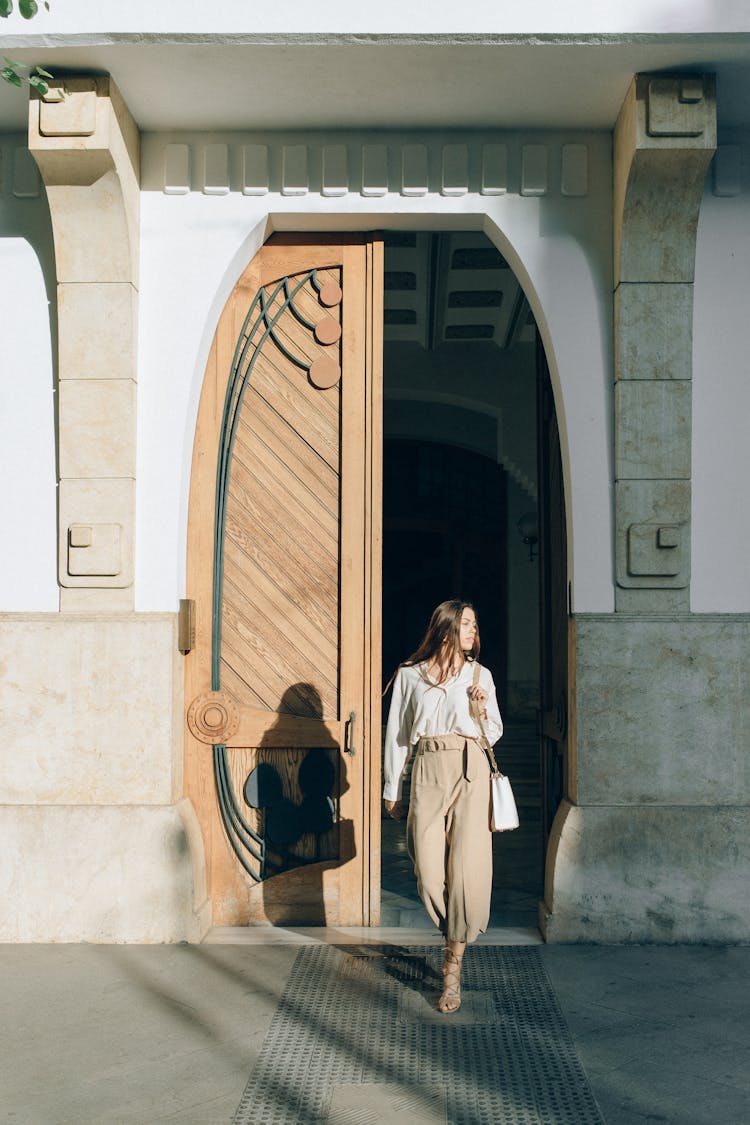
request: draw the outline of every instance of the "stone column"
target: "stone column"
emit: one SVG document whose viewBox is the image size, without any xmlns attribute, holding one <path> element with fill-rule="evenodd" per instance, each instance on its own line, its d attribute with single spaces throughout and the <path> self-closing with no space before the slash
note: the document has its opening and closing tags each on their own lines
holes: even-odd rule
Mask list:
<svg viewBox="0 0 750 1125">
<path fill-rule="evenodd" d="M 706 172 L 716 147 L 715 83 L 713 76 L 657 77 L 635 76 L 617 119 L 614 142 L 615 442 L 616 608 L 619 612 L 672 613 L 689 611 L 691 430 L 692 316 L 696 230 Z"/>
<path fill-rule="evenodd" d="M 570 696 L 575 785 L 560 806 L 551 837 L 541 923 L 548 940 L 639 941 L 743 940 L 750 922 L 750 910 L 740 892 L 747 862 L 747 810 L 731 807 L 743 799 L 736 758 L 749 709 L 735 685 L 748 648 L 743 626 L 690 614 L 691 420 L 692 320 L 696 232 L 706 173 L 716 146 L 715 86 L 713 76 L 657 77 L 635 76 L 619 114 L 614 136 L 614 208 L 616 613 L 604 615 L 578 614 L 574 617 L 575 664 Z"/>
<path fill-rule="evenodd" d="M 60 610 L 120 612 L 133 609 L 133 551 L 135 498 L 136 360 L 139 237 L 139 132 L 111 77 L 70 77 L 53 82 L 46 97 L 33 96 L 30 106 L 29 147 L 39 167 L 46 188 L 54 236 L 58 290 L 59 556 Z"/>
</svg>

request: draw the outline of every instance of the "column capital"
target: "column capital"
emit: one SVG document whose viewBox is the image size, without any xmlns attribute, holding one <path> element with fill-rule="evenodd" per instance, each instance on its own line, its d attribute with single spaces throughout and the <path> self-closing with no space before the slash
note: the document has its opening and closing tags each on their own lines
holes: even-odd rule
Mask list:
<svg viewBox="0 0 750 1125">
<path fill-rule="evenodd" d="M 694 274 L 695 238 L 705 175 L 716 148 L 716 110 L 715 77 L 711 75 L 654 76 L 643 74 L 634 76 L 620 111 L 614 132 L 614 250 L 615 288 L 621 281 L 642 282 L 692 282 Z"/>
<path fill-rule="evenodd" d="M 49 200 L 55 245 L 58 282 L 129 282 L 137 288 L 140 197 L 140 136 L 136 125 L 115 84 L 109 76 L 78 76 L 52 79 L 48 93 L 42 97 L 34 90 L 29 104 L 29 147 L 40 169 Z"/>
</svg>

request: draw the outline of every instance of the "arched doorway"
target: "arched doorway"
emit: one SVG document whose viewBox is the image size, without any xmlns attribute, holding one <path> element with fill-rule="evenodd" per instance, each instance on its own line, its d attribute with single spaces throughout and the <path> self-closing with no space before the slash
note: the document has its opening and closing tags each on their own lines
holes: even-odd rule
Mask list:
<svg viewBox="0 0 750 1125">
<path fill-rule="evenodd" d="M 433 606 L 446 597 L 466 597 L 477 606 L 482 636 L 482 660 L 493 672 L 507 728 L 497 756 L 513 781 L 521 815 L 521 829 L 496 837 L 492 925 L 535 926 L 543 887 L 547 838 L 563 782 L 566 669 L 566 571 L 564 506 L 554 405 L 544 354 L 523 290 L 500 252 L 484 235 L 474 232 L 396 232 L 385 235 L 383 536 L 383 676 L 386 683 L 396 664 L 415 648 Z M 386 925 L 413 924 L 423 918 L 399 824 L 383 819 L 381 922 Z"/>
<path fill-rule="evenodd" d="M 369 235 L 277 235 L 257 254 L 239 279 L 219 322 L 206 369 L 195 438 L 188 535 L 188 597 L 196 600 L 196 644 L 186 663 L 186 788 L 202 827 L 214 923 L 389 924 L 381 908 L 380 859 L 385 856 L 383 888 L 388 891 L 388 844 L 381 850 L 380 737 L 381 656 L 387 672 L 415 644 L 432 604 L 462 591 L 475 601 L 481 616 L 484 660 L 495 674 L 506 719 L 503 764 L 514 781 L 525 828 L 497 840 L 496 924 L 528 921 L 541 894 L 544 843 L 561 773 L 543 750 L 540 714 L 552 619 L 541 610 L 538 548 L 558 553 L 557 577 L 565 575 L 561 477 L 555 534 L 539 516 L 551 493 L 538 463 L 543 358 L 523 291 L 496 247 L 480 234 L 388 234 L 389 261 L 383 266 L 382 240 Z M 411 586 L 399 559 L 417 557 L 419 583 Z M 381 402 L 384 323 L 388 395 Z M 381 561 L 386 571 L 385 614 L 381 614 Z M 387 531 L 381 557 L 381 520 Z M 550 428 L 548 450 L 558 439 Z"/>
</svg>

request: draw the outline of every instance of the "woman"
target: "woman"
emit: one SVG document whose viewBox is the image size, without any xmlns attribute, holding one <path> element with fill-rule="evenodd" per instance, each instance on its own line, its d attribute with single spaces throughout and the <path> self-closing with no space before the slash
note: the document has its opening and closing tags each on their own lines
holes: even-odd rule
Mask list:
<svg viewBox="0 0 750 1125">
<path fill-rule="evenodd" d="M 404 816 L 401 800 L 404 773 L 412 748 L 416 746 L 407 829 L 408 849 L 416 871 L 419 893 L 430 916 L 446 938 L 442 970 L 445 985 L 437 1005 L 442 1012 L 456 1012 L 460 1006 L 460 972 L 465 946 L 485 930 L 489 919 L 492 872 L 492 837 L 490 827 L 489 763 L 479 741 L 482 734 L 477 712 L 491 745 L 499 739 L 503 730 L 492 676 L 486 668 L 480 668 L 478 679 L 475 672 L 480 643 L 476 616 L 472 605 L 460 600 L 448 600 L 434 610 L 426 633 L 416 652 L 400 665 L 393 679 L 393 692 L 386 730 L 383 795 L 386 811 L 397 820 Z"/>
</svg>

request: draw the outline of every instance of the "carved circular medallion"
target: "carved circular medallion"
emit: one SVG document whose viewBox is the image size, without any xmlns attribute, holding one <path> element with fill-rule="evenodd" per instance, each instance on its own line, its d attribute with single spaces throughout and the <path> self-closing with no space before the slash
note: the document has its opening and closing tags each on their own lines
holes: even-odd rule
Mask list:
<svg viewBox="0 0 750 1125">
<path fill-rule="evenodd" d="M 220 744 L 225 742 L 237 731 L 239 724 L 239 709 L 230 695 L 220 691 L 203 694 L 195 698 L 190 705 L 187 715 L 188 726 L 193 734 L 198 740 L 208 744 Z"/>
<path fill-rule="evenodd" d="M 324 283 L 318 295 L 319 302 L 326 307 L 332 307 L 341 303 L 343 295 L 342 290 L 338 283 L 331 281 Z"/>
<path fill-rule="evenodd" d="M 340 324 L 331 317 L 326 317 L 315 326 L 314 333 L 316 341 L 320 344 L 326 346 L 332 345 L 338 341 L 341 335 L 342 330 Z"/>
<path fill-rule="evenodd" d="M 312 384 L 319 389 L 327 389 L 333 387 L 339 380 L 341 376 L 341 370 L 339 364 L 328 355 L 323 355 L 314 360 L 309 370 L 309 377 Z"/>
</svg>

